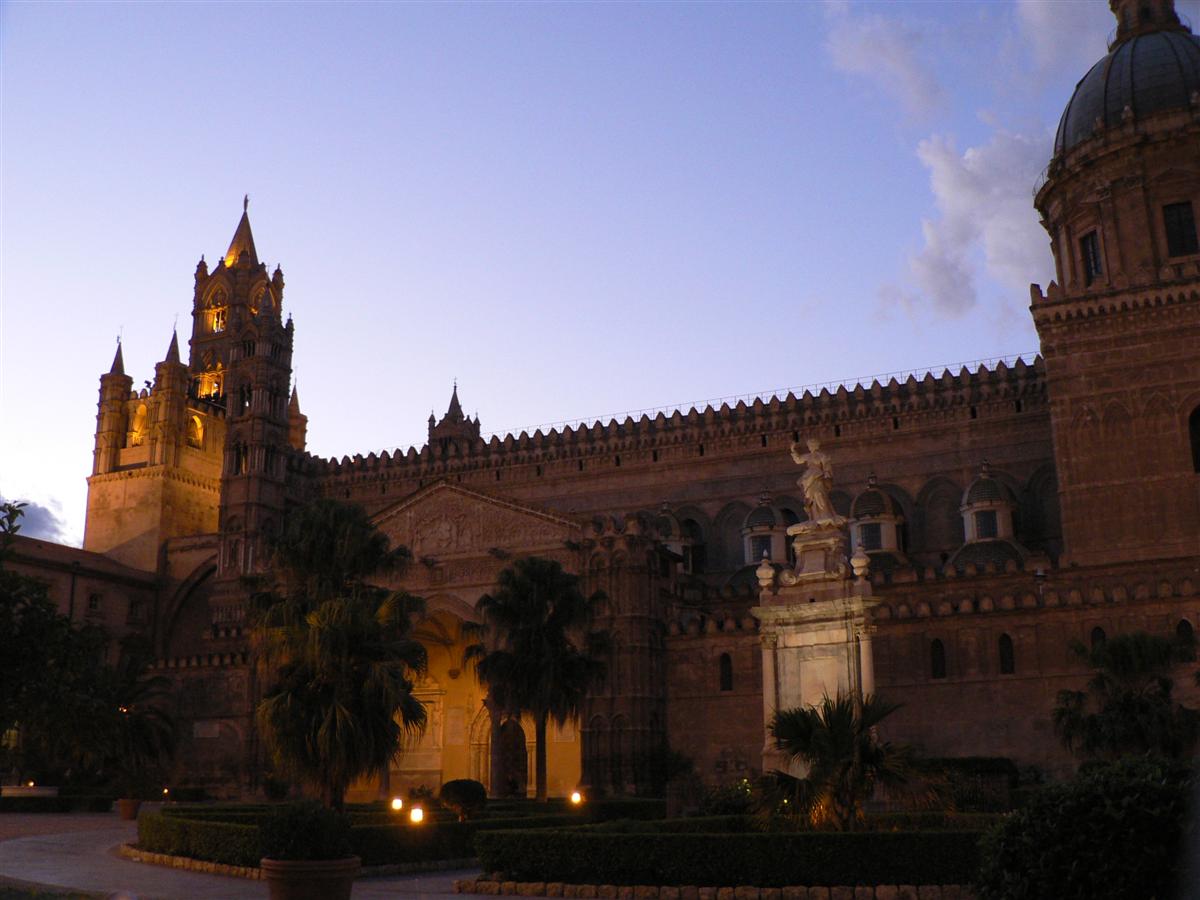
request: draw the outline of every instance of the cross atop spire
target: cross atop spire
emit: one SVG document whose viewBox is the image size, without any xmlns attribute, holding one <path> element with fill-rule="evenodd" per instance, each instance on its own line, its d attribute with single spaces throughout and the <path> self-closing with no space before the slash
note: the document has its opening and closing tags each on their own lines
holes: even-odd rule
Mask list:
<svg viewBox="0 0 1200 900">
<path fill-rule="evenodd" d="M 179 364 L 181 363 L 178 343 L 177 332 L 173 330 L 171 341 L 166 356 L 165 362 L 170 363 Z"/>
</svg>

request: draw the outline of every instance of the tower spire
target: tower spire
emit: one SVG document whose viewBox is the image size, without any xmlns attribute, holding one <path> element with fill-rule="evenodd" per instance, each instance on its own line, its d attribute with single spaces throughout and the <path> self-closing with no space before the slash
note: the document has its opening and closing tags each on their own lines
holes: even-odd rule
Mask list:
<svg viewBox="0 0 1200 900">
<path fill-rule="evenodd" d="M 178 342 L 177 333 L 174 329 L 165 360 L 165 362 L 177 364 L 181 363 Z M 118 347 L 118 355 L 120 351 Z"/>
<path fill-rule="evenodd" d="M 121 339 L 118 337 L 116 352 L 108 374 L 125 375 Z"/>
<path fill-rule="evenodd" d="M 242 253 L 247 253 L 251 267 L 259 265 L 259 261 L 248 217 L 248 193 L 244 198 L 243 214 L 239 222 L 224 258 L 227 268 L 236 265 Z"/>
</svg>

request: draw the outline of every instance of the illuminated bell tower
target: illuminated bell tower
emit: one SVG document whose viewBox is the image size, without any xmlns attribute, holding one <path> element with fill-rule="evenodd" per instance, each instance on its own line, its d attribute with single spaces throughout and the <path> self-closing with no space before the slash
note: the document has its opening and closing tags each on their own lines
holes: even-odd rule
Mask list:
<svg viewBox="0 0 1200 900">
<path fill-rule="evenodd" d="M 1034 285 L 1032 311 L 1045 359 L 1067 561 L 1086 565 L 1175 558 L 1200 554 L 1200 263 L 1200 41 L 1177 17 L 1173 0 L 1109 0 L 1118 24 L 1109 52 L 1080 81 L 1061 118 L 1051 162 L 1034 201 L 1051 240 L 1057 275 L 1044 294 Z"/>
<path fill-rule="evenodd" d="M 284 325 L 281 313 L 284 279 L 279 267 L 268 277 L 266 265 L 259 261 L 245 205 L 228 250 L 210 273 L 202 258 L 196 272 L 191 349 L 192 391 L 223 407 L 226 425 L 221 478 L 219 578 L 229 580 L 264 568 L 266 539 L 279 526 L 286 504 L 285 484 L 289 454 L 289 394 L 294 329 L 290 319 Z"/>
</svg>

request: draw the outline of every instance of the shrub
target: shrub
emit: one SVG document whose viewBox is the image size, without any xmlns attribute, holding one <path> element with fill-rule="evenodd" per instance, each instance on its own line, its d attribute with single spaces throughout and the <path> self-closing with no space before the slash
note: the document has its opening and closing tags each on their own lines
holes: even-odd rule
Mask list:
<svg viewBox="0 0 1200 900">
<path fill-rule="evenodd" d="M 757 804 L 752 783 L 747 778 L 740 781 L 711 789 L 701 799 L 700 810 L 701 816 L 728 815 L 744 815 L 754 811 Z"/>
<path fill-rule="evenodd" d="M 979 885 L 983 900 L 1020 900 L 1049 897 L 1088 900 L 1129 900 L 1172 897 L 1179 874 L 1179 852 L 1189 794 L 1189 772 L 1168 762 L 1141 758 L 1087 767 L 1071 782 L 1044 788 L 984 839 Z"/>
<path fill-rule="evenodd" d="M 503 871 L 509 880 L 626 885 L 663 884 L 726 886 L 745 885 L 772 887 L 795 885 L 955 884 L 972 881 L 978 872 L 978 832 L 856 833 L 821 832 L 688 834 L 670 833 L 608 834 L 592 830 L 546 831 L 480 831 L 474 842 L 484 871 Z"/>
<path fill-rule="evenodd" d="M 256 867 L 263 854 L 260 847 L 259 829 L 253 825 L 187 819 L 160 813 L 141 815 L 138 820 L 138 846 L 145 851 L 178 856 L 184 856 L 231 865 Z"/>
<path fill-rule="evenodd" d="M 315 801 L 305 801 L 281 806 L 262 822 L 260 829 L 262 853 L 264 857 L 283 860 L 318 860 L 339 859 L 351 856 L 350 827 L 346 817 L 324 807 Z"/>
<path fill-rule="evenodd" d="M 457 814 L 459 821 L 465 821 L 484 809 L 487 802 L 487 796 L 486 789 L 483 784 L 475 780 L 467 779 L 457 779 L 444 783 L 441 789 L 439 800 L 443 806 L 453 811 Z"/>
</svg>

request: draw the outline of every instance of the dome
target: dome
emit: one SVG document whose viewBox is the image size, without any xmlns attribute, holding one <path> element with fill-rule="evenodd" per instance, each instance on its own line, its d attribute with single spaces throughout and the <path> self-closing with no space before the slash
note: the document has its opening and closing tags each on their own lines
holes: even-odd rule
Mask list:
<svg viewBox="0 0 1200 900">
<path fill-rule="evenodd" d="M 1011 502 L 1009 493 L 1001 482 L 987 474 L 983 474 L 976 478 L 970 485 L 965 493 L 964 505 L 968 506 L 979 503 L 1006 502 Z"/>
<path fill-rule="evenodd" d="M 760 505 L 751 511 L 746 518 L 743 525 L 744 528 L 764 527 L 773 528 L 782 520 L 777 515 L 773 506 L 767 505 Z"/>
<path fill-rule="evenodd" d="M 851 511 L 851 517 L 856 519 L 886 516 L 897 516 L 901 514 L 895 500 L 878 488 L 870 487 L 855 498 Z"/>
<path fill-rule="evenodd" d="M 1200 38 L 1179 26 L 1137 34 L 1121 42 L 1089 70 L 1078 85 L 1062 116 L 1055 139 L 1054 157 L 1060 156 L 1100 131 L 1122 123 L 1125 108 L 1129 106 L 1135 121 L 1154 113 L 1189 107 L 1194 93 L 1200 91 Z"/>
</svg>

